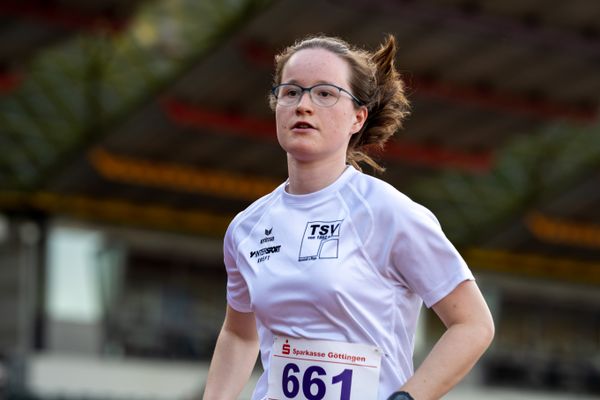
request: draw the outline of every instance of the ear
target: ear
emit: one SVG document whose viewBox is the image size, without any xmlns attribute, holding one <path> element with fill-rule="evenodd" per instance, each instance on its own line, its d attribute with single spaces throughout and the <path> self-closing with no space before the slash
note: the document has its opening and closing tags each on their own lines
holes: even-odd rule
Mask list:
<svg viewBox="0 0 600 400">
<path fill-rule="evenodd" d="M 368 116 L 368 111 L 367 107 L 363 106 L 358 107 L 360 108 L 355 109 L 354 116 L 354 122 L 352 126 L 351 134 L 354 134 L 360 131 L 364 124 Z"/>
</svg>

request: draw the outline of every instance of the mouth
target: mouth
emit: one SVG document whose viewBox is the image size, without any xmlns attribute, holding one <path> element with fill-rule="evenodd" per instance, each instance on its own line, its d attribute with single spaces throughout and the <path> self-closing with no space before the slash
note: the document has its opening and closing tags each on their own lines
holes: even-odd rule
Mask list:
<svg viewBox="0 0 600 400">
<path fill-rule="evenodd" d="M 300 122 L 296 122 L 292 127 L 292 129 L 316 129 L 312 125 L 306 122 L 298 121 Z"/>
</svg>

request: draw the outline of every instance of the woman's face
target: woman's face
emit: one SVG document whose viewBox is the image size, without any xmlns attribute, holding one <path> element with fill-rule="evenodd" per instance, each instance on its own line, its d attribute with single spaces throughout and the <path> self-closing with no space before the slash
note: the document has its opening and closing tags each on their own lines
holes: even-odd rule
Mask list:
<svg viewBox="0 0 600 400">
<path fill-rule="evenodd" d="M 351 97 L 342 92 L 337 103 L 330 107 L 319 107 L 312 102 L 308 92 L 304 92 L 299 103 L 294 106 L 276 106 L 277 138 L 282 148 L 287 152 L 289 157 L 301 162 L 328 161 L 339 161 L 345 163 L 348 144 L 352 134 L 358 132 L 366 119 L 367 113 L 366 107 L 356 107 Z M 349 91 L 350 68 L 346 61 L 326 49 L 302 49 L 292 56 L 284 66 L 282 73 L 281 83 L 292 83 L 306 88 L 321 83 L 333 84 Z"/>
</svg>

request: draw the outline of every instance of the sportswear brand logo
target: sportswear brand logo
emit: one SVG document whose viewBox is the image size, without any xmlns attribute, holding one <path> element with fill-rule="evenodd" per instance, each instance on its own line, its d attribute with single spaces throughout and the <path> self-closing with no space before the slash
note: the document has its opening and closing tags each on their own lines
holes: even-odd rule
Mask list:
<svg viewBox="0 0 600 400">
<path fill-rule="evenodd" d="M 259 257 L 273 253 L 277 253 L 280 251 L 281 245 L 276 245 L 278 246 L 273 246 L 264 248 L 254 251 L 250 251 L 250 258 Z"/>
<path fill-rule="evenodd" d="M 260 240 L 260 244 L 267 243 L 265 242 L 270 242 L 274 241 L 275 237 L 274 236 L 270 236 L 273 230 L 272 226 L 270 229 L 265 229 L 264 232 L 266 237 Z"/>
<path fill-rule="evenodd" d="M 250 258 L 256 258 L 256 263 L 261 263 L 270 259 L 270 255 L 275 253 L 279 253 L 282 245 L 273 245 L 275 246 L 264 247 L 257 250 L 250 250 Z M 261 245 L 262 245 L 268 242 L 275 242 L 275 236 L 271 235 L 273 231 L 273 227 L 264 229 L 265 237 L 259 240 Z"/>
<path fill-rule="evenodd" d="M 334 259 L 338 258 L 340 230 L 343 220 L 336 220 L 332 221 L 312 221 L 307 223 L 302 240 L 299 255 L 299 261 L 303 261 L 321 259 Z"/>
</svg>

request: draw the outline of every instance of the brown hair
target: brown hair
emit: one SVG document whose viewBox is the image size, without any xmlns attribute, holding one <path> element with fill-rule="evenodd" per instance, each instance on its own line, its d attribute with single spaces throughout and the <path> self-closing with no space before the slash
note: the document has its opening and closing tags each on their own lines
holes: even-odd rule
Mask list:
<svg viewBox="0 0 600 400">
<path fill-rule="evenodd" d="M 354 47 L 339 38 L 319 35 L 306 38 L 288 47 L 275 56 L 275 64 L 274 85 L 280 84 L 284 66 L 293 54 L 304 49 L 319 48 L 327 50 L 337 55 L 347 62 L 350 67 L 350 87 L 352 92 L 368 109 L 368 117 L 360 131 L 354 134 L 350 140 L 347 153 L 347 161 L 360 171 L 359 162 L 364 162 L 380 173 L 385 170 L 367 154 L 370 149 L 375 148 L 381 150 L 389 138 L 402 127 L 402 121 L 409 113 L 409 103 L 404 93 L 404 84 L 394 65 L 396 50 L 395 37 L 389 34 L 378 50 L 371 52 Z M 276 100 L 272 93 L 269 99 L 271 108 L 275 110 Z"/>
</svg>

